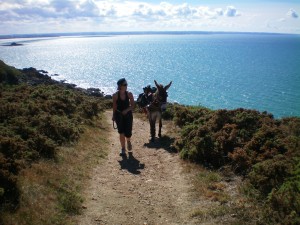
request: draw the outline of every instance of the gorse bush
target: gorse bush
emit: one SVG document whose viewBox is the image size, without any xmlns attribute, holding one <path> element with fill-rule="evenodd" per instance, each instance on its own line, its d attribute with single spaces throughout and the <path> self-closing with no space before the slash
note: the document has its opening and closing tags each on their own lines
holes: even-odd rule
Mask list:
<svg viewBox="0 0 300 225">
<path fill-rule="evenodd" d="M 0 154 L 0 202 L 1 210 L 5 202 L 5 209 L 13 210 L 17 204 L 19 199 L 19 191 L 17 187 L 17 175 L 20 169 L 20 164 L 14 160 L 4 156 L 1 152 Z"/>
<path fill-rule="evenodd" d="M 292 167 L 287 177 L 283 183 L 276 188 L 272 189 L 271 193 L 270 193 L 268 198 L 269 202 L 276 211 L 272 213 L 277 217 L 284 218 L 285 224 L 289 224 L 291 220 L 295 225 L 300 223 L 299 213 L 300 205 L 300 158 L 297 158 L 293 165 L 295 165 L 293 169 Z"/>
<path fill-rule="evenodd" d="M 14 68 L 6 65 L 0 61 L 0 145 L 0 207 L 5 208 L 12 207 L 16 207 L 18 200 L 19 193 L 17 185 L 17 176 L 20 170 L 25 166 L 33 162 L 42 158 L 55 158 L 58 146 L 77 141 L 80 135 L 83 131 L 83 124 L 89 124 L 106 107 L 101 103 L 101 99 L 85 95 L 82 91 L 74 89 L 68 89 L 62 85 L 56 84 L 47 85 L 43 84 L 32 86 L 22 83 L 18 84 L 18 80 L 27 76 Z M 31 69 L 30 73 L 36 71 Z"/>
<path fill-rule="evenodd" d="M 300 171 L 299 167 L 300 149 L 300 118 L 286 118 L 278 120 L 274 119 L 272 115 L 265 112 L 263 113 L 253 110 L 240 109 L 232 110 L 219 110 L 213 111 L 203 108 L 177 106 L 174 117 L 175 123 L 182 128 L 181 134 L 180 138 L 176 141 L 176 146 L 183 158 L 215 168 L 230 165 L 233 171 L 244 176 L 250 181 L 251 185 L 259 191 L 262 197 L 271 209 L 268 215 L 272 213 L 272 223 L 277 223 L 284 220 L 286 224 L 298 224 L 300 217 Z"/>
</svg>

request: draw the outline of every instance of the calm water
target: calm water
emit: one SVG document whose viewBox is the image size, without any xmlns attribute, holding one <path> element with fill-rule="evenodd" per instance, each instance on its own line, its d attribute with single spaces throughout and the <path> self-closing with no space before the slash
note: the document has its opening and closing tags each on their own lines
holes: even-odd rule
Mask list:
<svg viewBox="0 0 300 225">
<path fill-rule="evenodd" d="M 20 41 L 25 45 L 13 47 L 0 46 L 0 59 L 9 64 L 18 68 L 31 67 L 48 71 L 52 74 L 59 74 L 55 79 L 68 81 L 82 87 L 98 87 L 107 94 L 113 93 L 116 88 L 116 81 L 122 77 L 127 77 L 129 88 L 136 96 L 142 91 L 142 87 L 148 84 L 154 85 L 152 80 L 156 79 L 160 83 L 166 84 L 172 80 L 173 84 L 169 90 L 169 101 L 193 105 L 202 105 L 214 109 L 225 108 L 230 109 L 242 107 L 273 113 L 276 117 L 291 116 L 300 116 L 300 36 L 286 35 L 240 34 L 212 34 L 210 35 L 150 35 L 99 37 L 73 37 L 41 39 L 0 40 L 0 44 L 5 42 Z"/>
</svg>

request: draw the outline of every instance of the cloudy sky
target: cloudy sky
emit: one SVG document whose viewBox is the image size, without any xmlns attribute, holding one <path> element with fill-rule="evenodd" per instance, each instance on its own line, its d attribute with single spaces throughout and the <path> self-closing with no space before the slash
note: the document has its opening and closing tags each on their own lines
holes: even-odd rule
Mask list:
<svg viewBox="0 0 300 225">
<path fill-rule="evenodd" d="M 300 0 L 228 0 L 224 1 L 218 0 L 189 0 L 185 1 L 173 0 L 167 0 L 163 1 L 155 0 L 130 0 L 126 1 L 122 0 L 0 0 L 0 35 L 11 34 L 45 33 L 62 32 L 91 32 L 114 31 L 224 31 L 257 32 L 294 33 L 300 34 Z"/>
</svg>

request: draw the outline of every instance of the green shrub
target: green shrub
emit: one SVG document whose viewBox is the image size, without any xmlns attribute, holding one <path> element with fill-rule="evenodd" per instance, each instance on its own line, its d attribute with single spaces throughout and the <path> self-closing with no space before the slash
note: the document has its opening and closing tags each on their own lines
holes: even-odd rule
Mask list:
<svg viewBox="0 0 300 225">
<path fill-rule="evenodd" d="M 174 117 L 175 116 L 176 104 L 168 103 L 167 104 L 166 112 L 165 110 L 162 114 L 162 118 L 165 120 L 172 120 Z"/>
<path fill-rule="evenodd" d="M 300 220 L 299 197 L 299 173 L 300 169 L 295 162 L 300 156 L 299 148 L 300 144 L 300 118 L 286 118 L 279 120 L 274 119 L 272 115 L 265 112 L 261 113 L 254 110 L 239 109 L 233 110 L 221 110 L 211 111 L 204 108 L 177 106 L 174 118 L 175 123 L 182 128 L 180 137 L 176 141 L 175 145 L 182 158 L 190 160 L 210 167 L 219 168 L 223 166 L 231 166 L 232 170 L 237 173 L 245 176 L 253 187 L 260 193 L 260 198 L 266 202 L 266 215 L 271 215 L 273 222 L 285 221 L 285 224 L 296 224 Z"/>
<path fill-rule="evenodd" d="M 97 116 L 97 115 L 99 111 L 99 106 L 97 101 L 95 100 L 90 100 L 81 105 L 82 115 L 84 118 L 91 119 L 96 116 Z"/>
<path fill-rule="evenodd" d="M 300 220 L 299 214 L 300 212 L 300 158 L 296 158 L 294 162 L 295 166 L 290 171 L 290 176 L 285 176 L 285 181 L 277 188 L 273 188 L 271 192 L 268 197 L 273 209 L 278 213 L 278 217 L 281 218 L 285 217 L 289 218 L 289 221 L 294 221 L 296 225 L 296 220 L 299 224 Z"/>
<path fill-rule="evenodd" d="M 186 107 L 178 105 L 179 106 L 175 106 L 175 111 L 174 120 L 177 126 L 182 127 L 191 123 L 198 124 L 202 124 L 210 118 L 210 113 L 211 111 L 209 109 L 196 107 Z"/>
<path fill-rule="evenodd" d="M 9 159 L 13 159 L 13 160 L 22 158 L 22 157 L 29 149 L 26 141 L 22 139 L 22 138 L 18 136 L 10 137 L 0 136 L 0 153 L 2 153 L 4 157 L 8 158 Z"/>
<path fill-rule="evenodd" d="M 17 187 L 17 174 L 20 170 L 20 166 L 17 162 L 12 159 L 5 157 L 1 152 L 0 154 L 0 207 L 1 205 L 0 210 L 2 208 L 10 210 L 14 209 L 15 205 L 17 205 L 19 200 L 19 191 Z"/>
<path fill-rule="evenodd" d="M 55 158 L 57 153 L 57 146 L 69 143 L 76 142 L 83 130 L 83 124 L 91 124 L 94 118 L 105 109 L 106 102 L 102 104 L 102 99 L 88 96 L 79 90 L 72 89 L 68 89 L 61 85 L 57 84 L 39 84 L 32 86 L 23 83 L 17 84 L 19 79 L 25 79 L 26 75 L 15 69 L 6 65 L 0 60 L 0 92 L 1 96 L 0 101 L 0 159 L 1 163 L 0 168 L 0 207 L 4 207 L 4 202 L 8 205 L 13 205 L 16 207 L 18 200 L 17 176 L 20 169 L 20 165 L 27 165 L 42 158 Z M 33 68 L 27 72 L 32 74 L 32 76 L 39 76 Z"/>
<path fill-rule="evenodd" d="M 255 187 L 265 195 L 268 195 L 274 188 L 276 189 L 280 187 L 283 183 L 286 178 L 287 177 L 291 175 L 292 167 L 292 162 L 288 162 L 290 161 L 283 155 L 277 155 L 272 159 L 268 159 L 254 165 L 251 172 L 249 173 L 249 177 L 250 181 L 254 186 Z"/>
<path fill-rule="evenodd" d="M 28 142 L 29 147 L 30 147 L 36 151 L 32 151 L 28 158 L 30 157 L 31 158 L 35 159 L 39 157 L 46 158 L 54 158 L 56 155 L 56 151 L 57 143 L 43 135 L 39 134 L 34 137 L 31 138 Z"/>
</svg>

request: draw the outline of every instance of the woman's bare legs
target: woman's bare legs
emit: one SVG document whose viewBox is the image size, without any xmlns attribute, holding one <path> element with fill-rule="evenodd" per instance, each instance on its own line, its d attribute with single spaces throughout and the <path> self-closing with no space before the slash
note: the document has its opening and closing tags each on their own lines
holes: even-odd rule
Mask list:
<svg viewBox="0 0 300 225">
<path fill-rule="evenodd" d="M 124 155 L 125 153 L 125 148 L 126 150 L 125 145 L 125 138 L 124 134 L 120 134 L 120 138 L 119 136 L 121 147 L 122 148 L 120 154 L 120 155 Z"/>
<path fill-rule="evenodd" d="M 120 140 L 121 148 L 124 149 L 125 149 L 125 138 L 124 134 L 120 134 Z"/>
<path fill-rule="evenodd" d="M 125 145 L 127 141 L 127 145 L 128 151 L 131 151 L 132 150 L 131 139 L 130 137 L 125 137 L 125 135 L 124 134 L 120 134 L 120 139 L 121 149 L 122 147 L 120 154 L 121 154 L 125 153 L 125 149 L 126 149 Z"/>
<path fill-rule="evenodd" d="M 128 152 L 129 151 L 133 150 L 132 149 L 131 138 L 130 137 L 126 137 L 127 143 Z"/>
</svg>

